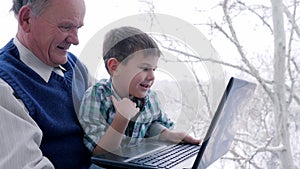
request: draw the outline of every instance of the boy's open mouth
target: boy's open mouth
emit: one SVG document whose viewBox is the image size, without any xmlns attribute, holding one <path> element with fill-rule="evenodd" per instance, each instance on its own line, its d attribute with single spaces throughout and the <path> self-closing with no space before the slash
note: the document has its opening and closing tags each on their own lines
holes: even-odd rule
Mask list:
<svg viewBox="0 0 300 169">
<path fill-rule="evenodd" d="M 142 86 L 144 88 L 149 88 L 151 86 L 148 84 L 140 84 L 140 86 Z"/>
</svg>

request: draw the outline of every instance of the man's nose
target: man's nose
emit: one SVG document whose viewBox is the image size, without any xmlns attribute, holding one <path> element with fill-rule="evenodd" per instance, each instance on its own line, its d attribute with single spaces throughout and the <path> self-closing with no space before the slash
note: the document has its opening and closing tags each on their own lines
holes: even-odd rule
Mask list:
<svg viewBox="0 0 300 169">
<path fill-rule="evenodd" d="M 69 31 L 68 39 L 67 37 L 68 42 L 74 45 L 78 45 L 79 44 L 78 33 L 78 28 L 75 28 Z"/>
</svg>

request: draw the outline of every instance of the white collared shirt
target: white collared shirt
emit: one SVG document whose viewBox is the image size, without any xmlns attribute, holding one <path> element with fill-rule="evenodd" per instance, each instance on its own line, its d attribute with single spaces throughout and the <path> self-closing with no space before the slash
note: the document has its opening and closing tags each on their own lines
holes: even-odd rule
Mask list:
<svg viewBox="0 0 300 169">
<path fill-rule="evenodd" d="M 26 65 L 33 70 L 47 82 L 49 81 L 52 71 L 53 71 L 61 76 L 64 76 L 62 70 L 60 69 L 56 69 L 53 67 L 45 64 L 31 52 L 31 51 L 21 44 L 17 38 L 14 38 L 14 43 L 18 49 L 20 56 L 20 60 Z M 61 66 L 58 67 L 62 68 Z"/>
</svg>

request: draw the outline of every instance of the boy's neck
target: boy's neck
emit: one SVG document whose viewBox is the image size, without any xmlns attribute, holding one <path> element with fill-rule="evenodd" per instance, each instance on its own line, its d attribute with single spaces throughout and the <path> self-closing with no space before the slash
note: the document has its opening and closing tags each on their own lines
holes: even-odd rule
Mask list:
<svg viewBox="0 0 300 169">
<path fill-rule="evenodd" d="M 127 94 L 123 94 L 125 93 L 121 91 L 115 83 L 114 85 L 114 82 L 111 78 L 111 85 L 112 93 L 115 97 L 117 100 L 122 100 L 120 99 L 127 97 L 125 98 L 130 98 L 129 93 Z"/>
</svg>

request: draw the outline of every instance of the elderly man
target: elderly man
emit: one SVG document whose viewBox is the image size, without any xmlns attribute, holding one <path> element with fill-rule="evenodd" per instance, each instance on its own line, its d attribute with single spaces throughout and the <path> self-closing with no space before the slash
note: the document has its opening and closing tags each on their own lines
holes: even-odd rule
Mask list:
<svg viewBox="0 0 300 169">
<path fill-rule="evenodd" d="M 76 117 L 76 112 L 79 107 L 83 93 L 88 88 L 88 77 L 86 69 L 77 59 L 74 55 L 68 52 L 69 46 L 79 44 L 78 35 L 78 29 L 83 26 L 83 21 L 85 13 L 85 5 L 83 0 L 14 0 L 12 9 L 18 21 L 18 30 L 15 38 L 8 42 L 0 51 L 0 128 L 0 168 L 10 169 L 31 168 L 82 169 L 90 167 L 90 154 L 83 142 L 84 133 Z"/>
</svg>

